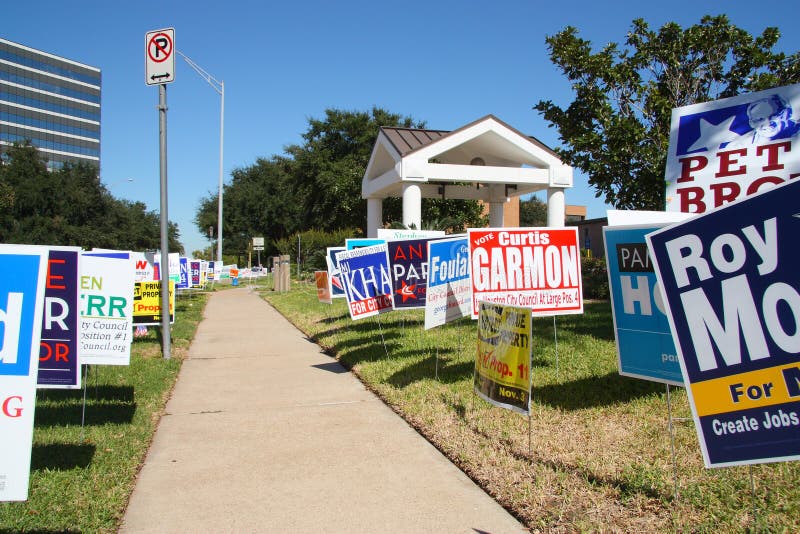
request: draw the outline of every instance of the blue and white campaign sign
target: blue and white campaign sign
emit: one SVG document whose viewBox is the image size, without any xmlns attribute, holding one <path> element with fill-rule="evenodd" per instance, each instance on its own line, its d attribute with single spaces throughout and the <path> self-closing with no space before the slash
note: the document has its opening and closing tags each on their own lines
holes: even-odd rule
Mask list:
<svg viewBox="0 0 800 534">
<path fill-rule="evenodd" d="M 345 247 L 327 247 L 326 252 L 326 260 L 328 275 L 328 289 L 331 298 L 345 298 L 345 293 L 341 273 L 336 257 L 336 253 L 347 250 Z"/>
<path fill-rule="evenodd" d="M 189 263 L 189 259 L 185 257 L 179 257 L 179 279 L 176 288 L 181 289 L 188 289 L 190 286 Z"/>
<path fill-rule="evenodd" d="M 78 338 L 80 334 L 79 285 L 79 260 L 81 251 L 79 247 L 50 247 L 48 257 L 39 359 L 37 387 L 41 389 L 76 389 L 81 387 L 81 378 L 78 345 Z"/>
<path fill-rule="evenodd" d="M 387 245 L 385 243 L 336 253 L 336 257 L 340 268 L 351 318 L 355 320 L 387 312 L 393 310 L 392 285 L 388 257 Z"/>
<path fill-rule="evenodd" d="M 702 213 L 745 196 L 751 195 L 800 175 L 800 84 L 788 86 L 673 109 L 670 139 L 666 170 L 666 206 L 668 211 Z"/>
<path fill-rule="evenodd" d="M 0 272 L 14 274 L 0 278 L 0 501 L 22 501 L 27 499 L 33 432 L 36 386 L 48 256 L 48 249 L 44 247 L 0 244 Z"/>
<path fill-rule="evenodd" d="M 645 235 L 663 227 L 667 224 L 652 225 L 609 227 L 603 227 L 609 285 L 618 355 L 619 374 L 674 385 L 683 385 L 679 363 L 664 305 L 653 266 L 648 253 Z"/>
<path fill-rule="evenodd" d="M 93 252 L 83 252 L 81 259 L 80 279 L 81 325 L 79 352 L 81 364 L 122 365 L 129 365 L 132 336 L 135 265 L 128 252 Z"/>
<path fill-rule="evenodd" d="M 775 188 L 648 235 L 647 239 L 663 294 L 706 465 L 712 467 L 800 459 L 800 269 L 800 246 L 800 180 L 793 180 Z"/>
<path fill-rule="evenodd" d="M 387 242 L 383 239 L 375 238 L 350 238 L 345 240 L 345 246 L 346 250 L 352 250 L 357 248 L 361 248 L 371 246 L 384 244 Z"/>
<path fill-rule="evenodd" d="M 394 307 L 396 309 L 403 308 L 407 309 L 424 308 L 425 304 L 428 273 L 427 248 L 428 239 L 401 239 L 387 242 L 388 251 L 392 276 Z"/>
<path fill-rule="evenodd" d="M 472 286 L 470 276 L 469 251 L 468 240 L 466 235 L 442 239 L 428 241 L 428 274 L 424 329 L 430 329 L 472 314 Z"/>
</svg>

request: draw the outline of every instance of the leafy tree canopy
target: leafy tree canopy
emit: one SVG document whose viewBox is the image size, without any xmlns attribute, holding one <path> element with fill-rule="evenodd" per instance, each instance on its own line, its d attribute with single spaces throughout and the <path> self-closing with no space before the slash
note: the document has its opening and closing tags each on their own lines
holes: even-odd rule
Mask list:
<svg viewBox="0 0 800 534">
<path fill-rule="evenodd" d="M 422 128 L 425 124 L 379 108 L 372 108 L 369 112 L 328 109 L 323 119 L 309 119 L 307 131 L 302 135 L 303 143 L 286 147 L 283 155 L 275 155 L 268 159 L 260 158 L 251 166 L 235 170 L 230 184 L 224 187 L 223 226 L 223 246 L 227 254 L 244 252 L 253 236 L 265 236 L 268 242 L 266 255 L 278 252 L 275 243 L 301 232 L 312 230 L 327 232 L 356 228 L 366 233 L 366 201 L 361 198 L 361 182 L 380 128 L 384 126 Z M 481 220 L 481 207 L 474 201 L 443 201 L 436 199 L 424 199 L 422 209 L 423 220 L 454 220 L 453 227 L 461 228 Z M 216 233 L 217 209 L 217 193 L 209 193 L 196 211 L 195 224 L 205 235 L 211 226 Z M 400 199 L 386 199 L 383 206 L 384 221 L 399 220 L 403 214 Z"/>
<path fill-rule="evenodd" d="M 772 51 L 780 36 L 778 28 L 769 27 L 758 38 L 731 24 L 725 15 L 703 17 L 700 23 L 684 29 L 675 23 L 667 23 L 656 32 L 642 19 L 635 19 L 623 45 L 610 43 L 594 53 L 591 41 L 580 39 L 577 28 L 569 27 L 546 40 L 551 59 L 572 84 L 575 100 L 565 109 L 549 101 L 540 101 L 535 107 L 558 131 L 565 148 L 558 149 L 559 155 L 568 163 L 586 172 L 598 195 L 619 209 L 664 209 L 664 178 L 671 112 L 673 108 L 793 83 L 800 81 L 800 51 L 790 55 Z"/>
<path fill-rule="evenodd" d="M 57 171 L 49 172 L 37 149 L 29 144 L 12 146 L 7 152 L 0 169 L 0 243 L 80 246 L 86 249 L 99 248 L 134 250 L 156 249 L 160 247 L 160 217 L 156 212 L 148 212 L 144 203 L 115 199 L 100 181 L 96 167 L 91 165 L 67 163 Z M 177 225 L 169 223 L 169 244 L 171 250 L 182 251 Z"/>
</svg>

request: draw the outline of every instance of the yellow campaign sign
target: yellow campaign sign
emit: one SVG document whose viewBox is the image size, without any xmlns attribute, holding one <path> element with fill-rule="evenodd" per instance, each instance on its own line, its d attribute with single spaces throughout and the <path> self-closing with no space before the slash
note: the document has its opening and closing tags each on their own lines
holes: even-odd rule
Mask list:
<svg viewBox="0 0 800 534">
<path fill-rule="evenodd" d="M 478 342 L 475 366 L 474 386 L 477 394 L 489 402 L 528 415 L 530 409 L 531 309 L 526 307 L 500 305 L 483 301 L 479 302 L 478 328 Z"/>
<path fill-rule="evenodd" d="M 161 281 L 143 281 L 141 282 L 135 282 L 133 302 L 133 325 L 161 325 Z M 174 312 L 175 308 L 175 284 L 173 280 L 169 280 L 169 303 L 170 323 L 174 323 L 175 316 Z"/>
</svg>

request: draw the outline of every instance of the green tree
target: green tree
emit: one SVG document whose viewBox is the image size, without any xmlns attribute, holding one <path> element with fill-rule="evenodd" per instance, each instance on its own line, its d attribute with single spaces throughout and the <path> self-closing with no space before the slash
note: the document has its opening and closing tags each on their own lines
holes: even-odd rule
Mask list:
<svg viewBox="0 0 800 534">
<path fill-rule="evenodd" d="M 533 195 L 528 200 L 520 200 L 519 209 L 519 218 L 520 226 L 525 227 L 547 226 L 547 204 Z"/>
<path fill-rule="evenodd" d="M 80 246 L 87 249 L 96 247 L 126 250 L 142 250 L 160 247 L 160 218 L 156 213 L 147 211 L 143 203 L 115 199 L 101 183 L 95 167 L 91 165 L 67 163 L 61 169 L 51 172 L 47 170 L 45 162 L 35 147 L 27 143 L 9 148 L 0 169 L 0 202 L 4 204 L 0 216 L 0 242 L 8 243 Z M 177 226 L 170 222 L 169 231 L 170 250 L 181 250 Z"/>
<path fill-rule="evenodd" d="M 623 46 L 611 42 L 597 52 L 592 52 L 592 42 L 579 38 L 577 28 L 569 27 L 546 40 L 551 59 L 573 85 L 575 100 L 565 110 L 550 101 L 541 101 L 534 107 L 557 128 L 565 148 L 556 150 L 566 162 L 586 172 L 598 195 L 619 209 L 664 209 L 664 176 L 672 108 L 798 82 L 800 78 L 800 51 L 789 55 L 773 50 L 780 36 L 777 28 L 767 28 L 758 38 L 731 24 L 725 15 L 703 17 L 700 23 L 684 29 L 675 23 L 668 23 L 655 32 L 641 19 L 634 20 Z"/>
<path fill-rule="evenodd" d="M 423 123 L 375 107 L 368 112 L 327 109 L 324 119 L 310 119 L 308 129 L 303 135 L 303 144 L 287 146 L 285 155 L 258 159 L 254 165 L 235 170 L 230 184 L 224 186 L 223 245 L 226 254 L 243 254 L 253 236 L 264 235 L 268 248 L 293 234 L 313 230 L 328 232 L 356 228 L 366 233 L 366 201 L 361 198 L 361 182 L 376 139 L 381 126 L 424 127 Z M 476 201 L 424 199 L 422 207 L 423 220 L 454 221 L 449 226 L 456 230 L 482 224 L 481 207 Z M 197 209 L 195 220 L 198 229 L 205 234 L 210 226 L 216 232 L 217 224 L 217 193 L 209 193 Z M 383 211 L 384 222 L 401 219 L 402 207 L 400 199 L 386 199 Z M 273 248 L 263 251 L 267 256 L 278 251 Z"/>
</svg>

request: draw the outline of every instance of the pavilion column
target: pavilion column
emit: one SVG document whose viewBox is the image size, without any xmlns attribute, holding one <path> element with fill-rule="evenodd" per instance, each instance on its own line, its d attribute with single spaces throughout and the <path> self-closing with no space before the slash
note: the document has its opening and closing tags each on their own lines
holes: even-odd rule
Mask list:
<svg viewBox="0 0 800 534">
<path fill-rule="evenodd" d="M 550 227 L 565 227 L 565 194 L 563 188 L 551 188 L 553 187 L 547 189 L 547 225 Z"/>
<path fill-rule="evenodd" d="M 367 198 L 367 237 L 373 238 L 377 237 L 377 230 L 382 227 L 382 198 Z"/>
<path fill-rule="evenodd" d="M 489 226 L 492 228 L 500 228 L 504 226 L 504 206 L 505 202 L 489 202 Z"/>
<path fill-rule="evenodd" d="M 421 189 L 419 185 L 415 183 L 404 183 L 402 194 L 402 214 L 403 218 L 402 223 L 409 228 L 413 225 L 417 230 L 421 229 Z"/>
</svg>

